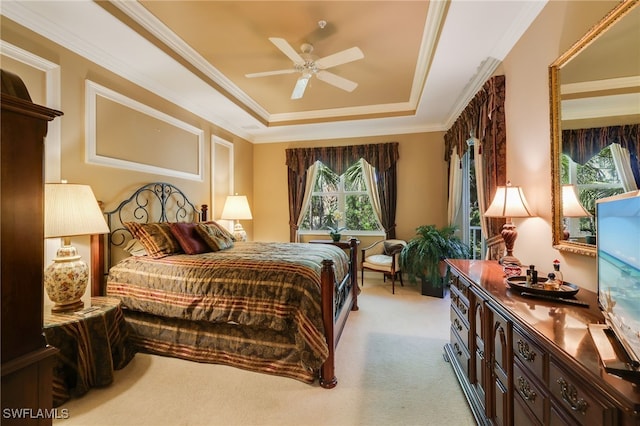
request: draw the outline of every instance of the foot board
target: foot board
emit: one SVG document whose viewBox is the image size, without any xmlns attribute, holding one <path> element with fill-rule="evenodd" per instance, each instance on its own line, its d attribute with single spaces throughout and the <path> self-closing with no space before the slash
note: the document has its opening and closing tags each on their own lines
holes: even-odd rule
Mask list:
<svg viewBox="0 0 640 426">
<path fill-rule="evenodd" d="M 358 310 L 357 299 L 359 289 L 357 282 L 357 243 L 354 238 L 351 242 L 349 274 L 340 282 L 336 282 L 332 260 L 324 260 L 321 274 L 322 310 L 323 320 L 329 352 L 329 356 L 320 369 L 319 383 L 324 388 L 331 389 L 337 385 L 337 379 L 335 375 L 335 351 L 350 310 Z"/>
</svg>

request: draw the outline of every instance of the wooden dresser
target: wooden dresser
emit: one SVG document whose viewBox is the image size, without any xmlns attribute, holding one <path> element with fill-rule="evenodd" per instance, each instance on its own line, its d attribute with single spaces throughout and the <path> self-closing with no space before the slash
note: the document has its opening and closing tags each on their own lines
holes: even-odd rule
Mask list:
<svg viewBox="0 0 640 426">
<path fill-rule="evenodd" d="M 52 370 L 53 358 L 57 350 L 46 345 L 43 330 L 44 215 L 44 140 L 49 122 L 63 113 L 32 103 L 26 88 L 20 79 L 15 75 L 2 71 L 1 121 L 1 141 L 0 158 L 1 164 L 0 199 L 1 221 L 1 344 L 2 380 L 1 387 L 2 415 L 1 424 L 10 425 L 52 424 L 52 410 Z"/>
<path fill-rule="evenodd" d="M 522 297 L 506 285 L 502 268 L 494 261 L 447 260 L 452 272 L 451 287 L 451 340 L 445 347 L 445 355 L 450 362 L 470 405 L 478 424 L 505 425 L 640 425 L 640 389 L 629 382 L 604 372 L 588 330 L 588 323 L 603 323 L 595 292 L 580 289 L 576 299 L 589 303 L 588 308 Z"/>
</svg>

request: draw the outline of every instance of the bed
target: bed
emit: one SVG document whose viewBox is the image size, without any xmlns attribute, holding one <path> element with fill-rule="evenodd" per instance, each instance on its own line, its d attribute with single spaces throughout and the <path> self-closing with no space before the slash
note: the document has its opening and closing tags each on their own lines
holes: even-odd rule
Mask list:
<svg viewBox="0 0 640 426">
<path fill-rule="evenodd" d="M 214 221 L 207 221 L 205 205 L 198 209 L 176 186 L 165 183 L 151 183 L 137 189 L 114 209 L 105 213 L 111 232 L 96 252 L 95 266 L 105 259 L 107 277 L 98 293 L 120 299 L 131 331 L 131 339 L 140 351 L 201 362 L 224 364 L 253 371 L 293 378 L 308 383 L 318 382 L 323 388 L 334 388 L 338 382 L 335 373 L 335 350 L 350 311 L 357 310 L 357 241 L 351 240 L 349 254 L 332 244 L 319 244 L 229 241 L 230 234 Z M 165 234 L 173 234 L 179 247 L 157 252 L 162 245 L 154 243 L 157 236 L 166 247 Z M 194 249 L 186 235 L 199 240 L 200 249 Z M 202 248 L 202 239 L 209 248 Z"/>
</svg>

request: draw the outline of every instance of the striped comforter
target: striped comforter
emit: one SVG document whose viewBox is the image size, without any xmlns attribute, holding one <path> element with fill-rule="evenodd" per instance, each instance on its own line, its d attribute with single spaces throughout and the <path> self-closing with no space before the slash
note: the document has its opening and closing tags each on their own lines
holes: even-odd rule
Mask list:
<svg viewBox="0 0 640 426">
<path fill-rule="evenodd" d="M 232 249 L 196 255 L 174 255 L 159 259 L 143 257 L 128 257 L 110 269 L 107 284 L 107 295 L 121 299 L 123 307 L 131 312 L 126 317 L 144 336 L 138 341 L 149 348 L 167 346 L 169 354 L 199 361 L 225 363 L 256 370 L 273 370 L 274 374 L 282 374 L 278 369 L 299 370 L 285 375 L 312 382 L 314 373 L 329 356 L 321 314 L 320 276 L 323 259 L 333 259 L 336 279 L 341 280 L 348 272 L 348 256 L 340 249 L 331 245 L 292 243 L 236 242 Z M 177 335 L 180 341 L 167 341 L 163 334 Z M 157 318 L 167 319 L 170 326 L 157 325 Z M 211 329 L 210 324 L 216 324 L 215 332 Z"/>
</svg>

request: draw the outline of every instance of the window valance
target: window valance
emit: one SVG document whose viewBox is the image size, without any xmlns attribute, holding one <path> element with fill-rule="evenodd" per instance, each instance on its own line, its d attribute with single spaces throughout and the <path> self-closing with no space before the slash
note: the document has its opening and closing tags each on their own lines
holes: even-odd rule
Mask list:
<svg viewBox="0 0 640 426">
<path fill-rule="evenodd" d="M 459 164 L 450 164 L 453 152 L 457 152 L 458 158 L 462 158 L 469 147 L 466 141 L 472 138 L 477 138 L 473 144 L 477 146 L 476 163 L 476 176 L 480 177 L 481 184 L 477 185 L 482 231 L 486 238 L 489 259 L 497 259 L 501 257 L 502 244 L 500 234 L 504 219 L 500 218 L 485 218 L 483 209 L 490 204 L 497 187 L 506 184 L 506 120 L 505 113 L 506 81 L 505 76 L 499 75 L 489 79 L 469 103 L 444 136 L 445 148 L 445 161 L 449 163 L 449 167 L 460 167 Z"/>
<path fill-rule="evenodd" d="M 636 162 L 640 157 L 640 124 L 581 129 L 562 130 L 562 152 L 567 155 L 574 161 L 580 164 L 584 164 L 591 158 L 603 149 L 613 143 L 617 143 L 628 150 L 631 156 Z"/>
<path fill-rule="evenodd" d="M 445 161 L 449 162 L 454 147 L 461 159 L 468 148 L 466 141 L 471 137 L 478 137 L 482 142 L 495 138 L 505 142 L 504 127 L 505 75 L 491 77 L 476 94 L 468 104 L 449 130 L 445 133 Z"/>
<path fill-rule="evenodd" d="M 290 242 L 296 241 L 298 225 L 305 193 L 309 167 L 317 161 L 320 161 L 339 175 L 343 174 L 349 166 L 362 158 L 375 169 L 376 181 L 381 211 L 381 223 L 384 228 L 388 239 L 395 239 L 395 227 L 397 188 L 397 179 L 396 164 L 399 158 L 398 141 L 388 143 L 330 147 L 302 148 L 286 149 L 286 164 L 288 168 L 289 209 Z"/>
<path fill-rule="evenodd" d="M 398 142 L 390 142 L 390 143 L 344 146 L 326 147 L 296 148 L 286 149 L 286 165 L 292 170 L 301 175 L 314 163 L 319 160 L 339 175 L 340 175 L 351 165 L 362 158 L 379 171 L 384 172 L 388 170 L 395 165 L 399 157 L 398 152 Z"/>
</svg>

